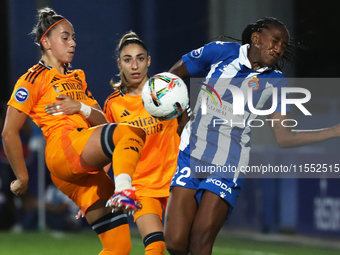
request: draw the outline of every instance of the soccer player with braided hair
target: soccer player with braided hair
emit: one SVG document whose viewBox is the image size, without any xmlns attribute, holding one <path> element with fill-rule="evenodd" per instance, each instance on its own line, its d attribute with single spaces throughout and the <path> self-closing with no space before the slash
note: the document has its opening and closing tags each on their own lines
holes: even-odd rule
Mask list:
<svg viewBox="0 0 340 255">
<path fill-rule="evenodd" d="M 270 109 L 273 103 L 273 88 L 277 88 L 277 106 L 275 111 L 268 116 L 276 122 L 270 126 L 280 148 L 298 147 L 315 143 L 340 136 L 340 125 L 320 130 L 296 131 L 281 124 L 285 117 L 281 112 L 281 88 L 287 87 L 288 83 L 283 73 L 279 70 L 281 61 L 289 57 L 290 39 L 289 33 L 285 25 L 277 19 L 270 17 L 265 17 L 247 26 L 242 35 L 242 44 L 218 41 L 212 42 L 183 56 L 169 71 L 184 79 L 190 77 L 205 77 L 192 117 L 185 127 L 182 133 L 176 173 L 172 179 L 171 190 L 165 218 L 165 239 L 167 250 L 173 255 L 191 254 L 196 255 L 211 254 L 216 236 L 233 208 L 242 187 L 244 175 L 242 171 L 249 163 L 251 127 L 241 123 L 247 123 L 249 119 L 255 119 L 257 115 L 251 112 L 246 101 L 243 106 L 245 115 L 233 115 L 232 111 L 222 118 L 213 103 L 208 106 L 205 114 L 202 113 L 201 101 L 204 91 L 212 92 L 217 90 L 223 107 L 231 109 L 237 100 L 227 86 L 223 87 L 224 80 L 244 91 L 252 90 L 252 105 L 258 110 L 265 110 Z M 231 167 L 237 170 L 224 175 L 213 175 L 209 178 L 193 178 L 200 176 L 194 174 L 196 167 L 200 169 L 209 166 Z M 215 119 L 227 119 L 232 120 L 236 120 L 234 125 L 215 125 Z"/>
<path fill-rule="evenodd" d="M 126 255 L 130 253 L 131 247 L 129 228 L 126 212 L 132 213 L 138 209 L 134 190 L 131 185 L 131 179 L 143 149 L 146 135 L 143 129 L 127 124 L 108 124 L 104 114 L 88 89 L 84 72 L 79 69 L 69 71 L 68 67 L 74 56 L 76 46 L 74 29 L 70 22 L 50 8 L 39 9 L 38 21 L 32 32 L 36 37 L 36 42 L 40 47 L 42 54 L 40 61 L 19 78 L 9 101 L 5 123 L 2 133 L 4 149 L 16 177 L 10 187 L 11 191 L 18 196 L 26 192 L 29 177 L 23 156 L 23 151 L 19 133 L 28 115 L 41 129 L 46 140 L 45 158 L 53 183 L 81 209 L 86 219 L 100 238 L 103 248 L 99 255 Z M 116 177 L 115 184 L 106 173 L 103 168 L 112 162 L 115 171 Z"/>
</svg>

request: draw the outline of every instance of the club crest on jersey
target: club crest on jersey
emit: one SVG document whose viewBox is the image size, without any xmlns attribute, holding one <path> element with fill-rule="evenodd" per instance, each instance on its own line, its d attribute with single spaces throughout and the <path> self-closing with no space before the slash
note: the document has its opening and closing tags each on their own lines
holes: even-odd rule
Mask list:
<svg viewBox="0 0 340 255">
<path fill-rule="evenodd" d="M 199 58 L 202 54 L 203 50 L 203 47 L 200 48 L 195 50 L 194 49 L 191 53 L 191 56 L 195 58 Z"/>
<path fill-rule="evenodd" d="M 248 83 L 248 86 L 254 91 L 258 90 L 260 86 L 258 82 L 259 80 L 258 78 L 254 76 Z"/>
<path fill-rule="evenodd" d="M 22 103 L 23 103 L 28 99 L 29 95 L 29 93 L 27 89 L 23 87 L 21 87 L 17 89 L 14 96 L 17 102 Z"/>
</svg>

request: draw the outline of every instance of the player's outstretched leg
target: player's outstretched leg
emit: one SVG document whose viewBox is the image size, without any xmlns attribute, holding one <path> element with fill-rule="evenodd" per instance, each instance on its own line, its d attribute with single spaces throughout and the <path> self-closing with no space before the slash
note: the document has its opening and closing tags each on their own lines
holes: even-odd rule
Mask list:
<svg viewBox="0 0 340 255">
<path fill-rule="evenodd" d="M 112 166 L 115 176 L 115 194 L 107 201 L 106 206 L 111 207 L 112 211 L 123 210 L 124 212 L 132 214 L 138 210 L 137 198 L 131 184 L 132 182 L 132 176 L 135 170 L 137 164 L 141 156 L 145 141 L 145 132 L 143 129 L 126 124 L 122 123 L 118 124 L 109 124 L 104 127 L 102 131 L 102 148 L 107 157 L 112 157 Z"/>
</svg>

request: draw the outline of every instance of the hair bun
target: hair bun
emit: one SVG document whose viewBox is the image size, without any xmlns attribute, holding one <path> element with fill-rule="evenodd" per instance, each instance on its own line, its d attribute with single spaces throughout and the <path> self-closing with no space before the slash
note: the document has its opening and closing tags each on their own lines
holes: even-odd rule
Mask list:
<svg viewBox="0 0 340 255">
<path fill-rule="evenodd" d="M 48 7 L 46 7 L 44 8 L 39 10 L 39 20 L 46 19 L 47 17 L 51 17 L 55 15 L 57 15 L 57 13 L 52 9 Z"/>
</svg>

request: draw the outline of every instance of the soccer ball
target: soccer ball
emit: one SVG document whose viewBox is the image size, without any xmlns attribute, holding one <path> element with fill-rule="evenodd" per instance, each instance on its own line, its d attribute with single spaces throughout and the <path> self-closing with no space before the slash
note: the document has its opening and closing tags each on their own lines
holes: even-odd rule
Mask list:
<svg viewBox="0 0 340 255">
<path fill-rule="evenodd" d="M 148 80 L 144 85 L 142 92 L 142 99 L 144 107 L 149 114 L 154 117 L 162 121 L 166 120 L 170 120 L 180 116 L 187 107 L 189 101 L 188 92 L 186 85 L 183 80 L 179 77 L 171 73 L 167 72 L 163 72 L 155 75 Z"/>
</svg>

